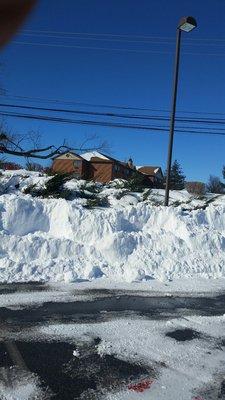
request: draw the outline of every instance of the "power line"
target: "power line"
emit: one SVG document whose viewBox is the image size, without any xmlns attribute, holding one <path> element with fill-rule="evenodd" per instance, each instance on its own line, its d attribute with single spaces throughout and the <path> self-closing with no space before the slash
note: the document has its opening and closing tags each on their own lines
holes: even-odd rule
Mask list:
<svg viewBox="0 0 225 400">
<path fill-rule="evenodd" d="M 169 112 L 167 110 L 138 107 L 125 106 L 119 105 L 97 104 L 89 103 L 74 101 L 67 101 L 63 100 L 51 99 L 39 97 L 19 96 L 8 96 L 7 94 L 6 98 L 20 100 L 24 99 L 33 102 L 44 102 L 51 103 L 72 105 L 81 106 L 93 107 L 101 108 L 120 109 L 127 110 L 146 111 L 165 112 Z"/>
<path fill-rule="evenodd" d="M 80 36 L 84 36 L 109 37 L 116 38 L 114 37 L 121 38 L 126 38 L 151 39 L 160 39 L 165 40 L 163 39 L 175 40 L 173 39 L 175 38 L 166 36 L 150 35 L 136 35 L 120 34 L 102 33 L 98 33 L 78 32 L 58 31 L 40 30 L 33 30 L 25 29 L 21 31 L 26 33 L 27 32 L 31 33 L 31 32 L 35 33 L 54 34 L 67 35 Z"/>
<path fill-rule="evenodd" d="M 20 35 L 25 36 L 41 38 L 41 37 L 48 38 L 70 39 L 83 40 L 103 41 L 115 42 L 130 43 L 136 43 L 155 44 L 169 44 L 174 45 L 174 40 L 173 42 L 167 41 L 157 41 L 153 39 L 145 40 L 136 40 L 117 38 L 112 38 L 92 37 L 94 36 L 86 37 L 80 37 L 68 36 L 60 35 L 44 34 L 20 33 Z"/>
<path fill-rule="evenodd" d="M 171 52 L 150 50 L 130 49 L 118 48 L 96 47 L 88 46 L 70 45 L 52 43 L 54 44 L 47 43 L 29 42 L 24 42 L 14 41 L 11 43 L 18 45 L 28 45 L 35 46 L 54 47 L 67 48 L 86 49 L 91 50 L 110 51 L 127 52 L 136 53 L 157 54 L 171 55 L 173 54 L 172 50 Z M 183 55 L 195 55 L 200 56 L 204 55 L 209 56 L 225 56 L 225 53 L 205 53 L 201 52 L 197 53 L 191 52 L 182 52 Z"/>
<path fill-rule="evenodd" d="M 53 47 L 69 48 L 84 49 L 92 50 L 111 51 L 117 51 L 126 52 L 141 53 L 160 54 L 172 54 L 172 52 L 157 51 L 134 49 L 115 48 L 97 47 L 86 46 L 74 45 L 70 45 L 51 43 L 53 44 L 48 43 L 28 42 L 26 42 L 12 41 L 12 43 L 21 45 L 25 45 Z"/>
<path fill-rule="evenodd" d="M 64 123 L 83 125 L 89 125 L 106 127 L 117 128 L 133 129 L 138 130 L 154 131 L 163 132 L 168 132 L 168 128 L 164 127 L 147 125 L 122 123 L 118 123 L 102 121 L 82 120 L 73 119 L 57 117 L 53 117 L 37 115 L 17 113 L 13 112 L 0 112 L 0 115 L 9 117 L 13 117 L 26 119 L 39 120 L 51 122 Z M 212 132 L 211 130 L 203 131 L 193 130 L 193 128 L 188 128 L 188 126 L 185 130 L 180 128 L 175 129 L 176 132 L 183 133 L 205 134 L 210 135 L 216 135 L 225 136 L 225 132 Z"/>
<path fill-rule="evenodd" d="M 121 105 L 97 104 L 89 103 L 74 101 L 68 101 L 55 99 L 51 99 L 39 97 L 26 96 L 18 95 L 8 96 L 7 94 L 6 98 L 22 100 L 27 100 L 33 102 L 46 102 L 51 103 L 72 105 L 102 108 L 119 109 L 127 110 L 144 111 L 150 111 L 157 112 L 170 113 L 170 111 L 169 110 L 144 107 L 134 107 L 127 105 Z M 225 113 L 213 112 L 191 111 L 190 111 L 181 110 L 177 112 L 179 113 L 210 115 L 225 115 Z"/>
<path fill-rule="evenodd" d="M 153 38 L 146 40 L 140 39 L 138 40 L 122 38 L 101 37 L 87 36 L 84 37 L 80 36 L 75 37 L 73 36 L 67 36 L 60 34 L 56 34 L 32 33 L 20 33 L 20 35 L 25 36 L 27 36 L 37 38 L 52 38 L 68 40 L 68 39 L 83 40 L 87 40 L 109 42 L 135 43 L 146 44 L 162 45 L 165 44 L 174 45 L 175 41 L 175 40 L 171 41 L 160 39 L 154 40 Z M 198 43 L 194 42 L 192 43 L 188 43 L 188 40 L 184 40 L 182 45 L 191 46 L 223 46 L 223 43 Z"/>
<path fill-rule="evenodd" d="M 30 110 L 35 110 L 47 112 L 67 113 L 74 114 L 94 116 L 109 117 L 114 118 L 114 117 L 118 118 L 133 119 L 146 120 L 169 121 L 169 118 L 164 116 L 154 116 L 144 115 L 126 114 L 107 112 L 108 113 L 101 112 L 82 110 L 72 110 L 59 108 L 39 107 L 35 106 L 23 105 L 8 104 L 0 103 L 0 107 L 20 108 Z M 215 124 L 225 124 L 225 119 L 215 120 L 217 119 L 201 118 L 202 119 L 196 118 L 184 118 L 178 117 L 176 121 L 188 123 L 190 122 L 194 123 Z"/>
<path fill-rule="evenodd" d="M 103 33 L 99 33 L 77 32 L 60 31 L 40 30 L 35 30 L 25 29 L 21 32 L 30 32 L 48 34 L 49 34 L 72 35 L 77 36 L 77 35 L 84 36 L 111 37 L 133 38 L 146 39 L 153 39 L 168 40 L 175 41 L 174 37 L 169 36 L 149 35 L 142 35 L 122 34 Z M 225 38 L 189 38 L 185 40 L 194 41 L 212 41 L 225 42 Z"/>
</svg>

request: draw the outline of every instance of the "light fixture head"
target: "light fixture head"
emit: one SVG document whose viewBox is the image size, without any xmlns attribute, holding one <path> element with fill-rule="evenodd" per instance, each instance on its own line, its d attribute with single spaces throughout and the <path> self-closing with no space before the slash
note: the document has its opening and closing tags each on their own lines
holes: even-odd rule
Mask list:
<svg viewBox="0 0 225 400">
<path fill-rule="evenodd" d="M 197 27 L 197 23 L 194 17 L 189 16 L 187 17 L 183 17 L 180 21 L 178 28 L 183 31 L 188 32 L 192 31 L 193 29 Z"/>
</svg>

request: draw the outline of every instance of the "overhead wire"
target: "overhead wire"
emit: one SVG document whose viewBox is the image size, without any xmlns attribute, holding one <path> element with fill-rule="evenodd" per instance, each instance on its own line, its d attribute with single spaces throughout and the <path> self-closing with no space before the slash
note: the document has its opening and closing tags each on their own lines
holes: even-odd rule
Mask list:
<svg viewBox="0 0 225 400">
<path fill-rule="evenodd" d="M 83 46 L 77 45 L 70 45 L 51 43 L 26 42 L 22 41 L 23 42 L 17 41 L 12 41 L 13 44 L 20 45 L 40 46 L 49 47 L 71 48 L 82 49 L 94 50 L 105 51 L 115 51 L 122 52 L 150 54 L 158 54 L 171 55 L 174 53 L 171 51 L 143 50 L 137 49 L 133 49 L 102 47 Z M 209 56 L 225 56 L 225 53 L 205 53 L 201 52 L 197 53 L 193 52 L 187 52 L 185 51 L 181 53 L 184 55 L 195 55 L 200 56 L 204 55 Z"/>
<path fill-rule="evenodd" d="M 97 117 L 101 116 L 102 117 L 118 118 L 133 119 L 142 120 L 146 120 L 169 121 L 169 117 L 162 116 L 158 115 L 144 115 L 130 114 L 126 114 L 111 112 L 103 112 L 83 110 L 73 110 L 62 108 L 39 107 L 21 104 L 10 104 L 0 103 L 0 107 L 20 108 L 22 109 L 48 112 L 77 114 L 80 115 L 87 115 Z M 213 124 L 225 124 L 225 119 L 201 118 L 187 118 L 177 117 L 177 121 L 181 122 L 190 123 Z"/>
<path fill-rule="evenodd" d="M 144 107 L 134 107 L 127 105 L 120 105 L 98 104 L 90 103 L 75 101 L 71 101 L 59 99 L 52 99 L 40 97 L 27 96 L 17 95 L 4 95 L 4 98 L 8 99 L 19 100 L 26 100 L 32 102 L 44 102 L 48 103 L 73 105 L 80 106 L 84 106 L 98 108 L 120 109 L 125 110 L 144 111 L 148 111 L 168 113 L 171 111 L 164 109 L 163 109 Z M 178 110 L 177 113 L 191 114 L 214 115 L 224 115 L 225 117 L 225 113 L 219 112 L 210 112 L 196 111 Z"/>
<path fill-rule="evenodd" d="M 75 38 L 74 36 L 56 34 L 32 33 L 22 33 L 22 31 L 19 35 L 23 36 L 27 36 L 37 38 L 43 38 L 41 37 L 48 38 L 64 39 L 89 40 L 96 41 L 113 42 L 132 43 L 149 44 L 162 45 L 160 44 L 174 45 L 175 43 L 175 39 L 172 41 L 166 41 L 162 39 L 154 40 L 153 38 L 146 40 L 141 39 L 137 40 L 131 39 L 104 37 L 84 36 L 86 37 L 79 36 Z M 216 43 L 212 44 L 206 43 L 189 43 L 187 38 L 186 40 L 184 40 L 183 44 L 189 46 L 209 46 L 207 45 L 214 46 L 223 46 L 223 43 Z"/>
<path fill-rule="evenodd" d="M 148 125 L 134 124 L 103 121 L 86 120 L 78 119 L 64 118 L 58 117 L 29 114 L 25 114 L 13 112 L 7 112 L 9 111 L 4 112 L 0 111 L 0 115 L 4 116 L 21 118 L 28 119 L 41 120 L 50 122 L 65 123 L 83 125 L 103 126 L 105 127 L 120 128 L 140 130 L 168 132 L 168 128 L 164 127 Z M 186 129 L 181 128 L 177 127 L 174 131 L 181 133 L 192 133 L 197 134 L 218 135 L 225 136 L 225 133 L 217 131 L 212 133 L 211 129 L 203 131 L 195 130 L 191 127 L 186 127 Z"/>
<path fill-rule="evenodd" d="M 83 32 L 60 31 L 42 30 L 38 30 L 24 29 L 20 32 L 30 32 L 37 33 L 52 34 L 71 35 L 77 36 L 78 35 L 88 36 L 113 37 L 131 38 L 148 39 L 152 39 L 169 40 L 174 41 L 174 37 L 168 36 L 148 35 L 144 35 L 122 34 L 103 33 Z M 194 41 L 214 41 L 225 42 L 225 38 L 189 38 L 185 40 Z"/>
</svg>

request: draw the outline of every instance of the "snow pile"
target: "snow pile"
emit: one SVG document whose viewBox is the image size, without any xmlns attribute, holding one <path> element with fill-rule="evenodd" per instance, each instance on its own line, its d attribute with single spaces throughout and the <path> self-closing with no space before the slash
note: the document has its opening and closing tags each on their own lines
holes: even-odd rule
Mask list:
<svg viewBox="0 0 225 400">
<path fill-rule="evenodd" d="M 12 170 L 4 171 L 0 170 L 0 194 L 5 193 L 16 193 L 22 191 L 28 187 L 32 185 L 36 185 L 37 188 L 43 188 L 45 184 L 51 177 L 43 173 L 24 170 L 20 170 L 10 171 Z"/>
<path fill-rule="evenodd" d="M 49 177 L 40 176 L 36 173 L 31 174 L 26 171 L 26 175 L 9 175 L 8 180 L 18 178 L 19 185 L 8 193 L 0 196 L 0 281 L 62 281 L 69 282 L 106 277 L 114 281 L 123 281 L 127 282 L 154 279 L 165 280 L 183 277 L 192 277 L 219 278 L 225 276 L 225 195 L 219 198 L 205 208 L 188 209 L 202 202 L 194 200 L 190 205 L 190 197 L 185 191 L 172 193 L 174 200 L 186 203 L 185 210 L 182 204 L 177 207 L 154 206 L 149 200 L 143 201 L 141 193 L 128 193 L 118 199 L 118 189 L 109 186 L 102 189 L 102 195 L 108 193 L 111 206 L 103 208 L 98 207 L 89 209 L 82 207 L 84 199 L 69 201 L 62 199 L 36 198 L 23 194 L 20 190 L 34 182 L 42 187 Z M 78 184 L 71 181 L 66 184 L 77 189 Z M 157 190 L 154 194 L 159 200 L 163 194 Z"/>
</svg>

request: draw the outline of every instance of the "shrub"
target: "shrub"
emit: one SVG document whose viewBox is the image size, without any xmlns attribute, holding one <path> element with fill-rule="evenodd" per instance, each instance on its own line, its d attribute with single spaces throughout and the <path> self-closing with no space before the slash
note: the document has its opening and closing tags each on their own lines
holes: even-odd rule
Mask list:
<svg viewBox="0 0 225 400">
<path fill-rule="evenodd" d="M 181 201 L 177 200 L 173 202 L 172 205 L 174 207 L 178 207 L 183 203 Z"/>
<path fill-rule="evenodd" d="M 99 197 L 95 196 L 97 197 L 90 199 L 88 199 L 86 205 L 84 205 L 84 207 L 90 209 L 96 207 L 105 207 L 109 206 L 109 202 L 107 197 Z"/>
<path fill-rule="evenodd" d="M 96 194 L 88 191 L 86 190 L 82 190 L 78 191 L 73 191 L 73 193 L 75 197 L 84 199 L 91 200 L 96 198 Z"/>
<path fill-rule="evenodd" d="M 33 162 L 27 162 L 26 165 L 26 170 L 31 171 L 40 172 L 44 172 L 44 168 L 41 164 Z"/>
<path fill-rule="evenodd" d="M 194 182 L 187 182 L 185 186 L 185 187 L 188 192 L 188 193 L 192 194 L 196 196 L 203 196 L 206 192 L 206 185 L 202 182 L 192 181 Z"/>
<path fill-rule="evenodd" d="M 162 206 L 163 204 L 163 200 L 158 199 L 158 198 L 153 196 L 153 197 L 150 198 L 150 204 L 154 206 Z"/>
<path fill-rule="evenodd" d="M 205 210 L 208 206 L 216 201 L 220 196 L 218 195 L 206 200 L 203 204 L 197 205 L 191 208 L 192 209 L 188 208 L 184 208 L 183 206 L 182 211 L 184 212 L 188 211 L 189 212 L 195 210 L 195 211 L 200 210 Z"/>
<path fill-rule="evenodd" d="M 122 199 L 123 197 L 129 193 L 129 190 L 123 189 L 119 190 L 115 195 L 115 198 L 118 200 Z"/>
<path fill-rule="evenodd" d="M 34 197 L 35 197 L 39 195 L 40 195 L 38 189 L 37 189 L 35 184 L 33 184 L 29 186 L 23 190 L 23 193 L 25 194 L 29 194 Z"/>
<path fill-rule="evenodd" d="M 51 176 L 55 175 L 55 174 L 51 167 L 47 167 L 43 169 L 43 171 L 46 175 Z"/>
<path fill-rule="evenodd" d="M 148 189 L 144 191 L 143 196 L 143 201 L 146 201 L 149 197 L 152 191 L 150 190 L 152 189 Z"/>
<path fill-rule="evenodd" d="M 24 192 L 25 194 L 29 194 L 33 196 L 33 197 L 37 197 L 38 196 L 46 198 L 50 197 L 59 198 L 63 198 L 68 200 L 72 198 L 72 193 L 69 189 L 65 189 L 63 185 L 69 178 L 70 180 L 70 175 L 68 174 L 57 174 L 47 181 L 45 185 L 46 187 L 43 189 L 37 189 L 35 185 L 32 185 L 25 189 Z"/>
<path fill-rule="evenodd" d="M 86 181 L 80 186 L 80 190 L 84 192 L 85 191 L 95 194 L 101 193 L 100 192 L 102 188 L 100 184 L 96 184 L 96 182 L 90 181 Z"/>
<path fill-rule="evenodd" d="M 127 188 L 127 184 L 128 184 L 127 180 L 123 179 L 119 179 L 117 178 L 105 185 L 105 187 L 112 188 L 112 187 L 119 190 L 119 189 L 123 189 Z"/>
<path fill-rule="evenodd" d="M 146 187 L 146 177 L 141 173 L 137 171 L 134 171 L 130 178 L 127 182 L 124 187 L 128 189 L 133 192 L 142 192 Z"/>
<path fill-rule="evenodd" d="M 128 180 L 122 179 L 116 179 L 113 181 L 109 183 L 110 184 L 105 186 L 108 187 L 112 187 L 119 190 L 120 189 L 125 189 L 132 192 L 143 192 L 143 190 L 147 187 L 149 187 L 149 181 L 144 174 L 141 173 L 136 170 L 134 170 Z"/>
</svg>

